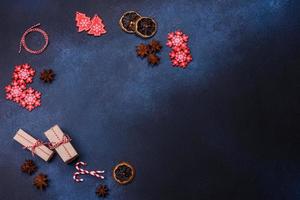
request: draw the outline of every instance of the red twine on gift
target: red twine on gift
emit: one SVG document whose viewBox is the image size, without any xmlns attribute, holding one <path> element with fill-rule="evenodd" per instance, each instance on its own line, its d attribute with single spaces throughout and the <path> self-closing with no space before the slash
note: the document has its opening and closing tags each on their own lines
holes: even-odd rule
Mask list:
<svg viewBox="0 0 300 200">
<path fill-rule="evenodd" d="M 68 135 L 64 135 L 62 139 L 60 140 L 62 141 L 56 142 L 48 143 L 48 145 L 51 150 L 55 149 L 60 146 L 69 142 L 72 140 Z"/>
<path fill-rule="evenodd" d="M 76 170 L 77 168 L 77 172 L 75 172 L 73 176 L 73 180 L 77 182 L 82 182 L 85 180 L 81 178 L 79 178 L 79 175 L 90 175 L 96 177 L 100 179 L 104 179 L 104 176 L 102 174 L 105 172 L 103 171 L 98 171 L 100 170 L 94 171 L 90 171 L 82 169 L 81 166 L 87 166 L 87 163 L 81 162 L 77 162 L 75 166 Z"/>
<path fill-rule="evenodd" d="M 35 54 L 39 54 L 43 52 L 46 48 L 48 45 L 49 40 L 48 38 L 48 34 L 43 30 L 39 28 L 35 28 L 41 25 L 39 23 L 35 25 L 26 30 L 22 36 L 20 43 L 19 49 L 19 53 L 22 51 L 22 45 L 24 49 L 30 53 Z M 37 50 L 33 50 L 28 47 L 26 43 L 26 36 L 32 32 L 38 32 L 42 34 L 44 38 L 45 42 L 41 49 Z"/>
<path fill-rule="evenodd" d="M 35 151 L 35 149 L 39 147 L 40 146 L 44 145 L 44 142 L 43 142 L 39 140 L 38 140 L 31 146 L 27 146 L 22 148 L 25 149 L 27 149 L 31 151 L 33 157 L 34 157 Z"/>
</svg>

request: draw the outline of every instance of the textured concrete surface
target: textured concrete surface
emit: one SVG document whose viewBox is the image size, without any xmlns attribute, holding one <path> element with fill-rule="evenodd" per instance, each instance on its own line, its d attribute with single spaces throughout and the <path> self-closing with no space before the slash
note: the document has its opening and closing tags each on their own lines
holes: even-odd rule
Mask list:
<svg viewBox="0 0 300 200">
<path fill-rule="evenodd" d="M 32 185 L 32 178 L 20 172 L 19 167 L 25 158 L 31 158 L 30 153 L 23 150 L 12 138 L 18 129 L 22 128 L 38 138 L 45 139 L 43 132 L 57 123 L 72 136 L 74 145 L 80 153 L 80 160 L 88 162 L 90 169 L 106 169 L 106 179 L 103 183 L 107 184 L 111 191 L 107 199 L 122 200 L 172 200 L 176 199 L 199 200 L 300 200 L 300 187 L 299 86 L 300 68 L 299 55 L 300 34 L 299 17 L 300 2 L 295 0 L 253 0 L 245 1 L 223 0 L 147 0 L 143 1 L 97 0 L 74 1 L 44 0 L 1 1 L 0 5 L 0 87 L 4 88 L 10 81 L 14 65 L 29 63 L 40 73 L 43 68 L 51 68 L 57 73 L 57 80 L 51 85 L 45 85 L 36 77 L 32 86 L 43 92 L 42 107 L 30 112 L 5 99 L 4 89 L 0 94 L 0 200 L 40 199 L 75 200 L 96 199 L 95 190 L 100 181 L 88 177 L 84 183 L 78 185 L 72 181 L 73 165 L 67 165 L 57 156 L 48 164 L 34 157 L 40 171 L 48 174 L 51 180 L 49 188 L 44 192 L 37 191 Z M 190 45 L 194 60 L 186 70 L 172 68 L 168 56 L 169 49 L 165 46 L 161 54 L 162 64 L 153 68 L 135 56 L 135 46 L 144 41 L 138 37 L 124 33 L 118 26 L 119 17 L 127 10 L 135 10 L 146 16 L 154 16 L 160 26 L 155 38 L 165 43 L 167 33 L 180 28 L 190 36 Z M 32 55 L 24 51 L 19 56 L 17 52 L 20 38 L 25 29 L 39 22 L 49 35 L 51 43 L 42 55 Z M 76 31 L 74 16 L 75 11 L 81 11 L 91 16 L 97 13 L 103 18 L 109 33 L 97 39 Z M 136 168 L 137 174 L 133 183 L 127 186 L 119 186 L 111 179 L 111 168 L 121 160 L 130 161 Z M 27 40 L 30 46 L 37 47 L 43 42 L 38 34 L 33 34 Z"/>
</svg>

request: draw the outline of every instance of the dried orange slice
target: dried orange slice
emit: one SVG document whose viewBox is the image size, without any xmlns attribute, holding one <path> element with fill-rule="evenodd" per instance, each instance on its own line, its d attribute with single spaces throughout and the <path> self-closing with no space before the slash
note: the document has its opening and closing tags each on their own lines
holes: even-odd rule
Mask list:
<svg viewBox="0 0 300 200">
<path fill-rule="evenodd" d="M 120 184 L 124 185 L 127 184 L 132 181 L 135 175 L 135 170 L 129 163 L 125 162 L 121 162 L 116 166 L 114 167 L 113 172 L 113 176 L 116 181 Z"/>
<path fill-rule="evenodd" d="M 128 33 L 134 33 L 135 31 L 135 24 L 138 19 L 141 18 L 140 14 L 134 11 L 129 11 L 125 13 L 124 13 L 120 19 L 119 22 L 120 25 L 123 30 Z"/>
<path fill-rule="evenodd" d="M 142 17 L 138 19 L 135 24 L 135 30 L 136 34 L 142 37 L 143 38 L 149 38 L 153 36 L 154 36 L 157 31 L 157 24 L 153 18 L 147 17 Z"/>
</svg>

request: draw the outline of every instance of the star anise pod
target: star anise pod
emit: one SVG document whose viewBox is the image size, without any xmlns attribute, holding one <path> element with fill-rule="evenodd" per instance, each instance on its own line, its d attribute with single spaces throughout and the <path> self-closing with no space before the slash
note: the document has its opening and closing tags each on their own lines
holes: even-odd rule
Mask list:
<svg viewBox="0 0 300 200">
<path fill-rule="evenodd" d="M 109 190 L 106 185 L 101 185 L 97 187 L 96 192 L 97 196 L 102 197 L 106 197 L 109 193 L 108 194 Z"/>
<path fill-rule="evenodd" d="M 159 64 L 160 60 L 160 59 L 157 55 L 153 54 L 149 54 L 151 55 L 148 55 L 148 60 L 149 64 L 154 65 L 155 65 Z"/>
<path fill-rule="evenodd" d="M 34 160 L 25 160 L 25 161 L 21 166 L 21 170 L 23 173 L 27 173 L 27 174 L 31 175 L 35 172 L 37 171 L 37 167 L 33 161 Z"/>
<path fill-rule="evenodd" d="M 155 40 L 152 40 L 149 44 L 149 48 L 151 53 L 155 53 L 159 52 L 162 48 L 162 46 L 159 41 Z"/>
<path fill-rule="evenodd" d="M 34 179 L 34 183 L 33 181 L 34 186 L 38 189 L 43 190 L 48 186 L 48 180 L 47 175 L 46 175 L 42 173 L 38 174 Z"/>
<path fill-rule="evenodd" d="M 138 45 L 136 49 L 137 55 L 143 58 L 147 56 L 149 52 L 149 50 L 148 46 L 144 44 L 139 44 L 141 45 Z"/>
<path fill-rule="evenodd" d="M 46 83 L 50 83 L 54 80 L 55 76 L 55 75 L 52 69 L 48 69 L 50 70 L 44 70 L 41 72 L 40 79 Z"/>
</svg>

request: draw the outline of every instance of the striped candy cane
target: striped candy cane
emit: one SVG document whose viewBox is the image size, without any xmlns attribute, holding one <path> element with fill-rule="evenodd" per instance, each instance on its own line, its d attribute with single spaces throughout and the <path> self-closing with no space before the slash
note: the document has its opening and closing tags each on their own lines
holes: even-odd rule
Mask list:
<svg viewBox="0 0 300 200">
<path fill-rule="evenodd" d="M 104 179 L 104 176 L 102 174 L 105 172 L 103 171 L 89 171 L 81 168 L 81 166 L 87 166 L 87 163 L 81 162 L 77 162 L 75 166 L 75 167 L 77 170 L 78 171 L 74 173 L 73 177 L 74 181 L 79 182 L 83 182 L 84 180 L 83 178 L 79 178 L 79 175 L 90 175 L 96 177 L 100 179 Z"/>
</svg>

